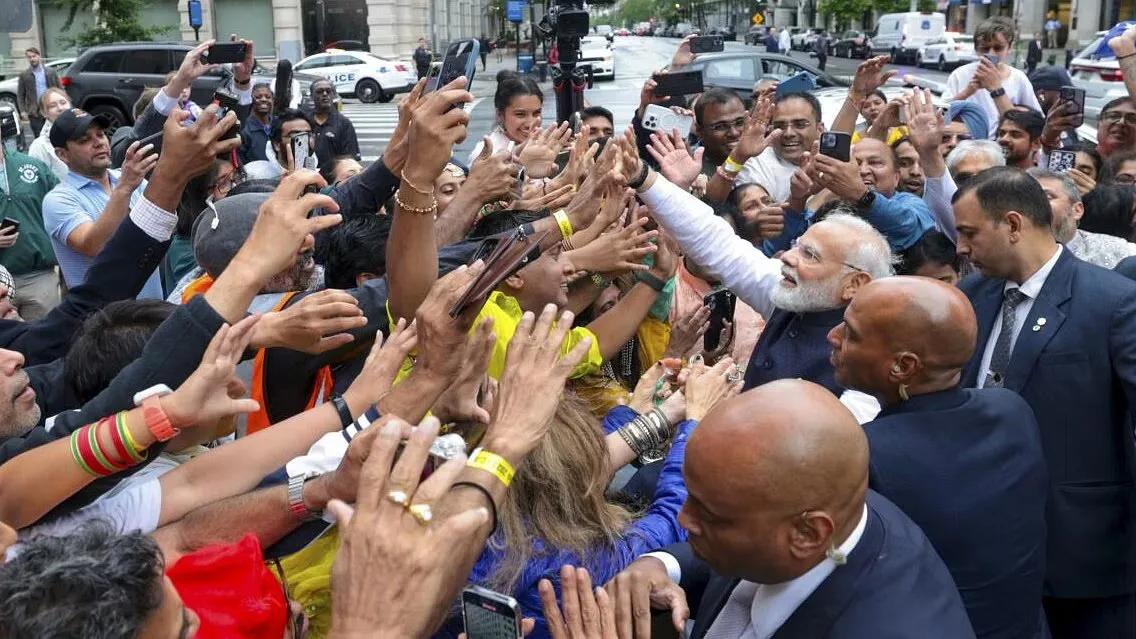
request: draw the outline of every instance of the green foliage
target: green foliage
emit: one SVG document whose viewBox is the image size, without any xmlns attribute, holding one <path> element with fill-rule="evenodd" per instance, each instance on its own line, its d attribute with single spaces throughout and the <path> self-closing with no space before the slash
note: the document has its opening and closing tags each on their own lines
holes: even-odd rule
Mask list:
<svg viewBox="0 0 1136 639">
<path fill-rule="evenodd" d="M 652 18 L 667 14 L 664 6 L 670 6 L 673 13 L 673 2 L 667 3 L 662 0 L 622 0 L 617 13 L 619 23 L 626 25 L 633 25 L 638 22 L 644 22 Z"/>
<path fill-rule="evenodd" d="M 84 47 L 111 42 L 126 41 L 147 41 L 165 33 L 176 30 L 176 26 L 159 26 L 147 27 L 140 22 L 139 16 L 148 4 L 143 0 L 98 0 L 96 8 L 96 0 L 59 0 L 60 5 L 69 9 L 68 19 L 61 30 L 69 31 L 78 12 L 95 14 L 95 25 L 78 33 L 73 37 L 62 38 L 62 43 L 67 47 Z"/>
</svg>

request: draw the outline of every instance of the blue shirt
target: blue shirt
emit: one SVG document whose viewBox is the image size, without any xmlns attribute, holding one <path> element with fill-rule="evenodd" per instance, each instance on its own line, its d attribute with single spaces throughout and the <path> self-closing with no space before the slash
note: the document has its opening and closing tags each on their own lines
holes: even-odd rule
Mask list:
<svg viewBox="0 0 1136 639">
<path fill-rule="evenodd" d="M 33 69 L 32 73 L 35 80 L 37 97 L 41 97 L 48 87 L 47 86 L 46 73 L 42 64 Z"/>
<path fill-rule="evenodd" d="M 886 238 L 893 252 L 899 252 L 909 248 L 920 240 L 925 233 L 935 227 L 934 218 L 927 205 L 920 197 L 910 193 L 897 191 L 889 197 L 878 192 L 870 207 L 865 212 L 864 218 Z M 784 217 L 784 229 L 782 235 L 771 240 L 764 240 L 762 252 L 771 256 L 778 251 L 789 250 L 792 240 L 802 236 L 812 222 L 813 212 L 809 210 L 802 212 L 787 210 Z"/>
<path fill-rule="evenodd" d="M 77 251 L 67 244 L 67 239 L 73 231 L 84 223 L 96 221 L 102 214 L 110 198 L 109 192 L 98 182 L 70 171 L 51 192 L 45 196 L 43 203 L 44 225 L 51 238 L 52 246 L 68 287 L 73 288 L 84 282 L 87 271 L 94 259 Z M 159 273 L 155 269 L 138 295 L 138 299 L 163 299 Z M 129 207 L 133 208 L 145 190 L 148 183 L 144 180 L 131 195 Z M 112 190 L 118 182 L 120 171 L 109 170 L 109 179 Z"/>
</svg>

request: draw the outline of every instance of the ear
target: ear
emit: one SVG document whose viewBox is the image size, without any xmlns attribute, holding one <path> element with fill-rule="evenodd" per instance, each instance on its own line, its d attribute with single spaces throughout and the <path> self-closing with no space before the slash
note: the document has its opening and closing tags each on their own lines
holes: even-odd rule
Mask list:
<svg viewBox="0 0 1136 639">
<path fill-rule="evenodd" d="M 1004 216 L 1004 222 L 1009 225 L 1010 231 L 1011 241 L 1017 241 L 1021 234 L 1023 229 L 1024 221 L 1022 214 L 1016 211 L 1009 211 Z"/>
<path fill-rule="evenodd" d="M 523 290 L 524 283 L 524 279 L 518 274 L 513 274 L 501 282 L 509 288 L 515 291 Z"/>
<path fill-rule="evenodd" d="M 854 271 L 847 278 L 841 292 L 841 298 L 843 302 L 847 303 L 852 300 L 860 288 L 871 282 L 871 277 L 867 273 L 860 271 Z"/>
<path fill-rule="evenodd" d="M 896 355 L 895 360 L 889 370 L 889 378 L 896 383 L 903 383 L 911 380 L 922 368 L 921 360 L 915 353 L 904 351 Z"/>
<path fill-rule="evenodd" d="M 1079 223 L 1083 216 L 1085 210 L 1083 202 L 1078 202 L 1073 205 L 1072 210 L 1072 217 L 1075 221 Z"/>
<path fill-rule="evenodd" d="M 789 548 L 795 559 L 802 560 L 813 558 L 827 550 L 832 538 L 835 527 L 833 520 L 828 514 L 822 511 L 809 511 L 793 519 Z"/>
</svg>

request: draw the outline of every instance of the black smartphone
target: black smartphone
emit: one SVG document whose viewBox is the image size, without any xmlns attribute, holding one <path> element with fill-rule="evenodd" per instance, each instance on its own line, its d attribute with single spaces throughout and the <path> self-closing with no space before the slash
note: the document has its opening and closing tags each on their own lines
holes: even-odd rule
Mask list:
<svg viewBox="0 0 1136 639">
<path fill-rule="evenodd" d="M 829 157 L 845 162 L 850 162 L 851 134 L 831 131 L 821 132 L 819 149 L 820 153 Z"/>
<path fill-rule="evenodd" d="M 703 93 L 704 89 L 702 70 L 689 71 L 668 73 L 655 76 L 657 85 L 654 91 L 656 96 L 674 96 Z"/>
<path fill-rule="evenodd" d="M 521 635 L 521 616 L 518 604 L 514 598 L 471 584 L 462 591 L 462 615 L 467 639 L 519 639 Z"/>
<path fill-rule="evenodd" d="M 690 44 L 690 48 L 691 52 L 696 54 L 700 53 L 719 52 L 724 51 L 724 41 L 722 36 L 718 35 L 708 35 L 706 36 L 697 36 L 691 39 Z"/>
<path fill-rule="evenodd" d="M 450 45 L 444 58 L 437 77 L 429 80 L 426 90 L 432 91 L 445 86 L 459 77 L 465 76 L 467 80 L 466 90 L 471 90 L 472 84 L 476 70 L 476 65 L 480 50 L 480 45 L 478 39 L 470 39 L 456 42 Z"/>
<path fill-rule="evenodd" d="M 708 330 L 704 333 L 703 344 L 704 350 L 712 351 L 718 348 L 725 321 L 733 322 L 734 313 L 736 305 L 736 296 L 730 291 L 725 289 L 708 294 L 704 298 L 704 305 L 710 309 L 709 323 Z"/>
<path fill-rule="evenodd" d="M 1048 158 L 1047 169 L 1054 172 L 1063 173 L 1071 169 L 1076 168 L 1076 152 L 1069 150 L 1054 150 L 1049 153 Z"/>
<path fill-rule="evenodd" d="M 217 64 L 243 62 L 247 53 L 247 45 L 242 42 L 231 42 L 211 45 L 207 50 L 202 58 L 202 62 L 206 64 Z"/>
<path fill-rule="evenodd" d="M 20 227 L 20 221 L 10 218 L 6 217 L 0 222 L 0 231 L 7 231 L 10 229 L 14 229 L 15 232 L 18 232 Z"/>
<path fill-rule="evenodd" d="M 1084 89 L 1072 86 L 1063 86 L 1060 90 L 1060 103 L 1071 103 L 1075 105 L 1075 110 L 1071 113 L 1075 113 L 1079 116 L 1074 126 L 1081 126 L 1084 122 L 1084 106 L 1086 93 Z"/>
</svg>

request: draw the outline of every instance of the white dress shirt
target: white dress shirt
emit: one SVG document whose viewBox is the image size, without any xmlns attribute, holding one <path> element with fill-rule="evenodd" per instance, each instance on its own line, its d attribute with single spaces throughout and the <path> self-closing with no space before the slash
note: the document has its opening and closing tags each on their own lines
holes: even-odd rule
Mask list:
<svg viewBox="0 0 1136 639">
<path fill-rule="evenodd" d="M 1011 282 L 1005 282 L 1004 291 L 1017 287 L 1025 297 L 1014 309 L 1015 326 L 1010 345 L 1011 358 L 1018 337 L 1037 297 L 1040 293 L 1049 275 L 1060 256 L 1063 249 L 1060 244 L 1049 260 L 1045 263 L 1032 275 L 1019 286 Z M 997 315 L 986 344 L 977 377 L 977 388 L 983 388 L 989 372 L 990 364 L 997 340 L 1002 328 L 1002 314 L 1000 304 Z"/>
<path fill-rule="evenodd" d="M 760 154 L 747 160 L 738 176 L 736 186 L 754 183 L 764 188 L 774 201 L 781 202 L 788 200 L 790 193 L 790 179 L 799 166 L 780 158 L 773 147 L 769 147 Z"/>
</svg>

